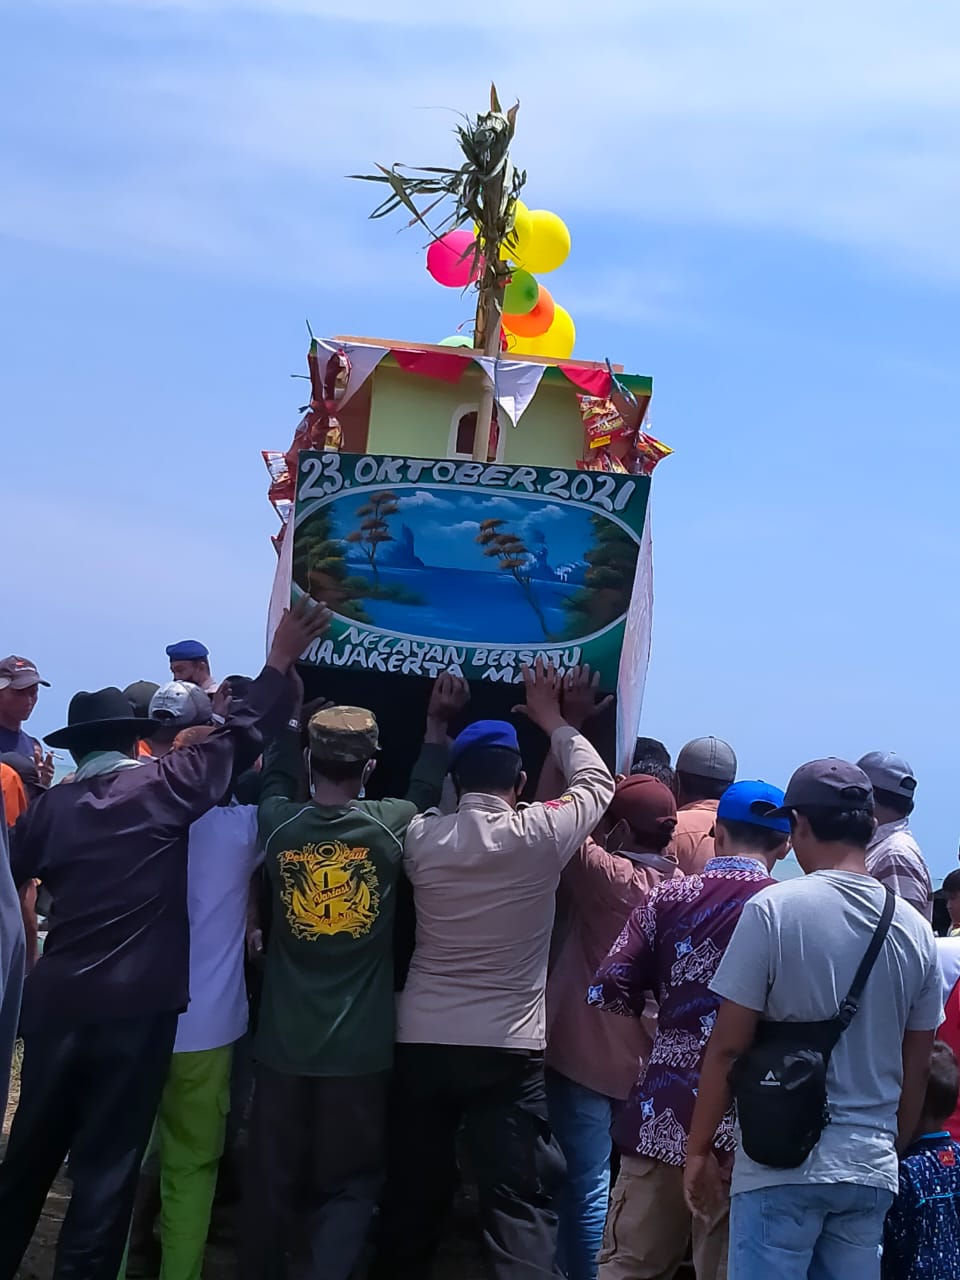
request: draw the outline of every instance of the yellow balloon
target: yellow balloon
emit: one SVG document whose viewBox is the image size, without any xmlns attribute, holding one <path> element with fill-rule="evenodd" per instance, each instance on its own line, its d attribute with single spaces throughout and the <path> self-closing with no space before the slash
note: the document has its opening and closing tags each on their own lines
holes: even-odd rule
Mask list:
<svg viewBox="0 0 960 1280">
<path fill-rule="evenodd" d="M 512 261 L 517 267 L 525 267 L 522 245 L 529 240 L 532 230 L 532 216 L 530 211 L 522 201 L 517 200 L 515 208 L 514 229 L 510 234 L 501 250 L 500 256 L 502 260 Z"/>
<path fill-rule="evenodd" d="M 563 307 L 556 305 L 553 323 L 543 335 L 527 338 L 508 333 L 508 345 L 507 356 L 513 354 L 565 359 L 570 358 L 574 349 L 576 337 L 575 325 L 571 316 Z"/>
<path fill-rule="evenodd" d="M 531 212 L 522 201 L 516 200 L 514 229 L 508 237 L 508 242 L 501 246 L 500 260 L 513 262 L 518 268 L 526 265 L 519 256 L 520 244 L 529 239 L 532 232 Z M 475 237 L 480 235 L 479 224 L 473 223 Z"/>
<path fill-rule="evenodd" d="M 566 224 L 554 213 L 544 210 L 528 211 L 529 222 L 518 236 L 517 251 L 521 258 L 513 258 L 525 269 L 536 275 L 550 272 L 558 268 L 568 257 L 571 246 L 571 237 Z M 520 227 L 518 219 L 518 232 Z"/>
</svg>

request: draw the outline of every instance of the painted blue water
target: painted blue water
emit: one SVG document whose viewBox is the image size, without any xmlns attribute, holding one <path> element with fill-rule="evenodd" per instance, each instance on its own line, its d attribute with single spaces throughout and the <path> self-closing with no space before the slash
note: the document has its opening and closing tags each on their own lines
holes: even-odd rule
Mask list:
<svg viewBox="0 0 960 1280">
<path fill-rule="evenodd" d="M 377 627 L 455 642 L 541 645 L 545 638 L 539 621 L 517 581 L 508 573 L 427 567 L 423 569 L 381 568 L 378 574 L 382 585 L 398 585 L 418 594 L 427 603 L 417 606 L 365 597 L 361 603 Z M 576 585 L 545 581 L 532 584 L 551 634 L 558 638 L 566 634 L 570 622 L 562 601 L 577 590 Z M 372 580 L 372 574 L 351 560 L 349 573 Z"/>
</svg>

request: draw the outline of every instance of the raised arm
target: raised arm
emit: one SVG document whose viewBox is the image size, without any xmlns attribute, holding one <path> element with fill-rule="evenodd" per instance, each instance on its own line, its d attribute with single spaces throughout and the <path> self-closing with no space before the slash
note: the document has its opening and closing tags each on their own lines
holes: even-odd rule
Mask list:
<svg viewBox="0 0 960 1280">
<path fill-rule="evenodd" d="M 556 670 L 538 661 L 534 668 L 523 667 L 526 702 L 513 710 L 524 715 L 550 737 L 552 751 L 563 778 L 563 793 L 558 799 L 534 805 L 523 811 L 523 822 L 528 831 L 539 829 L 542 836 L 553 840 L 562 867 L 594 829 L 609 805 L 614 793 L 614 780 L 598 753 L 580 733 L 566 721 L 561 711 L 561 685 Z"/>
<path fill-rule="evenodd" d="M 243 699 L 232 702 L 227 720 L 203 741 L 161 757 L 157 764 L 159 781 L 166 789 L 167 808 L 179 821 L 194 821 L 226 794 L 235 766 L 247 767 L 261 750 L 260 726 L 275 731 L 292 713 L 296 687 L 288 675 L 297 657 L 328 628 L 331 615 L 327 609 L 303 597 L 292 610 L 286 610 L 274 636 L 266 664 Z"/>
<path fill-rule="evenodd" d="M 600 697 L 599 692 L 599 672 L 592 674 L 589 664 L 571 667 L 562 680 L 561 708 L 564 721 L 579 732 L 584 733 L 589 722 L 593 721 L 615 702 L 612 696 Z M 535 799 L 541 803 L 559 798 L 564 789 L 566 780 L 555 756 L 551 752 L 545 760 L 540 773 Z"/>
<path fill-rule="evenodd" d="M 434 684 L 428 708 L 423 745 L 412 771 L 405 798 L 416 806 L 418 813 L 439 804 L 448 763 L 450 721 L 466 706 L 470 696 L 469 686 L 466 680 L 448 673 L 441 673 Z"/>
</svg>

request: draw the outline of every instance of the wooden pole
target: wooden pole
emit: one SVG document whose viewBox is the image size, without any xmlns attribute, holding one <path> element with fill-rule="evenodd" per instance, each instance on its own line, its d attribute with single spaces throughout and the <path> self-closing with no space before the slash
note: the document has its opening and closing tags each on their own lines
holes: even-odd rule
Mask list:
<svg viewBox="0 0 960 1280">
<path fill-rule="evenodd" d="M 499 357 L 502 303 L 506 277 L 506 268 L 499 255 L 501 242 L 495 236 L 485 236 L 485 246 L 494 259 L 483 264 L 476 319 L 474 345 L 487 356 Z M 473 460 L 487 462 L 494 403 L 494 384 L 484 376 L 478 409 L 476 430 L 473 448 Z M 499 224 L 504 192 L 504 177 L 507 167 L 504 163 L 484 193 L 485 229 L 489 230 Z"/>
</svg>

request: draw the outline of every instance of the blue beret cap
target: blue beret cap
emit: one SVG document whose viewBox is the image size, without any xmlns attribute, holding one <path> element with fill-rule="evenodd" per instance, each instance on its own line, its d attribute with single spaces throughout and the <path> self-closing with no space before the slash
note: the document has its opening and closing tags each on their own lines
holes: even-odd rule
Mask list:
<svg viewBox="0 0 960 1280">
<path fill-rule="evenodd" d="M 166 646 L 166 652 L 169 659 L 176 661 L 184 661 L 205 659 L 209 657 L 209 651 L 201 642 L 194 640 L 185 640 Z"/>
<path fill-rule="evenodd" d="M 449 758 L 451 768 L 469 750 L 477 748 L 497 748 L 508 749 L 520 755 L 519 743 L 516 731 L 512 725 L 507 722 L 491 720 L 481 720 L 470 725 L 460 733 L 451 746 Z"/>
</svg>

